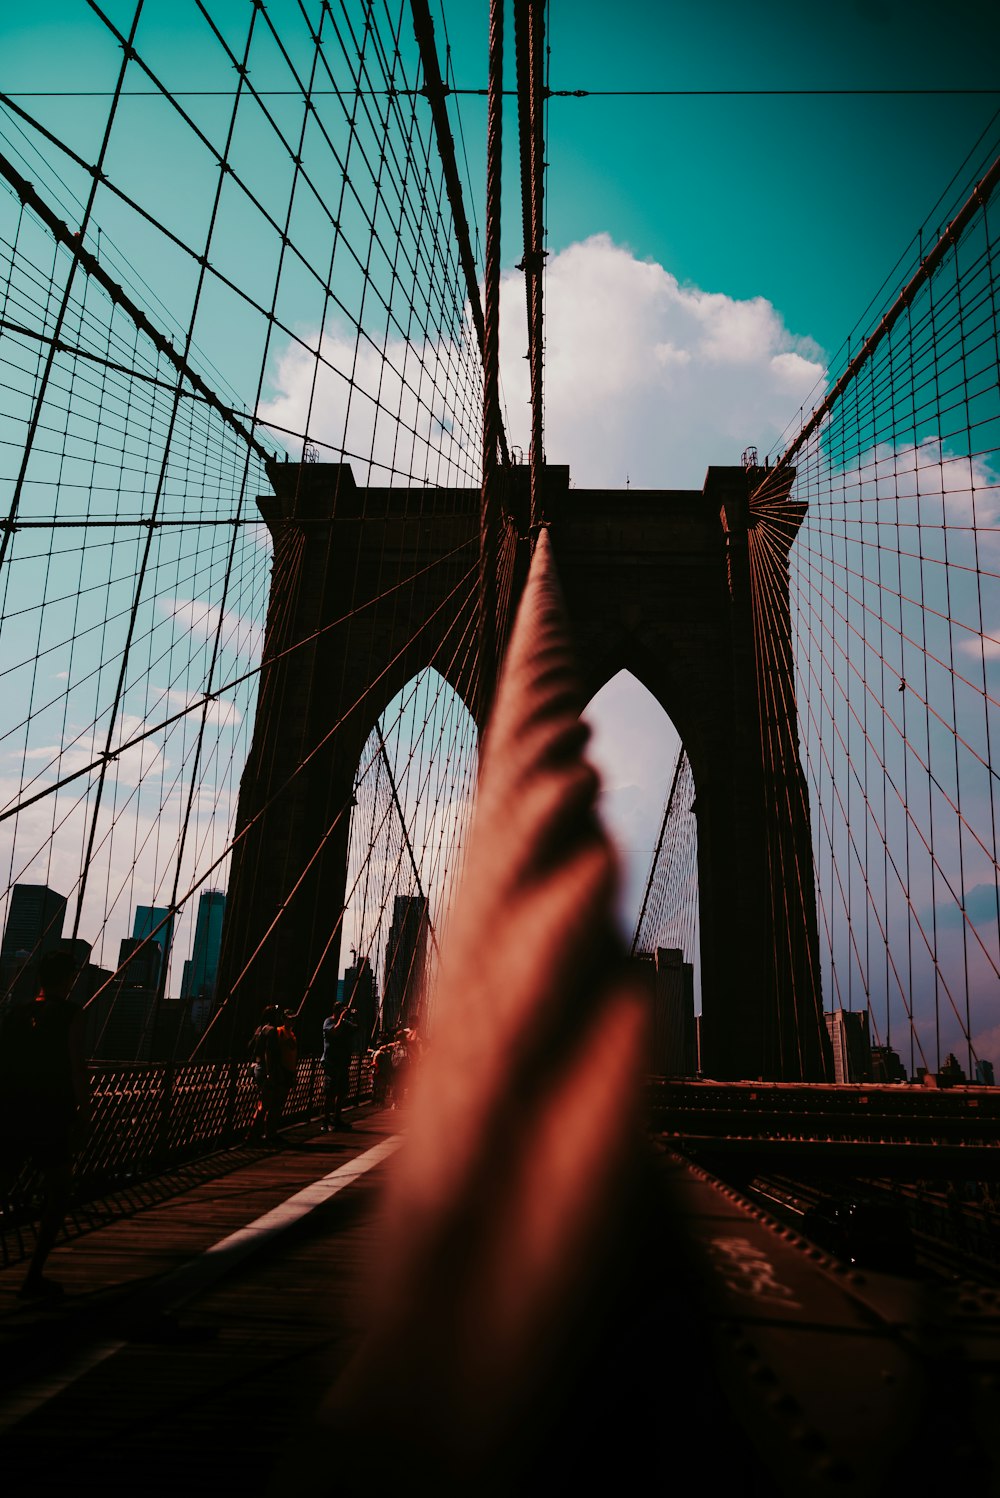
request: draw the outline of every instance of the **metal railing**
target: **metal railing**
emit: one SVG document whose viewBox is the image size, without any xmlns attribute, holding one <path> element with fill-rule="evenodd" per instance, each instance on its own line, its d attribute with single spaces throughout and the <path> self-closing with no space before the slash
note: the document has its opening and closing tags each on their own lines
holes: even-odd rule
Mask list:
<svg viewBox="0 0 1000 1498">
<path fill-rule="evenodd" d="M 170 1171 L 246 1140 L 259 1098 L 249 1060 L 151 1064 L 99 1064 L 91 1067 L 92 1118 L 90 1132 L 75 1161 L 71 1211 L 159 1177 Z M 0 1222 L 0 1263 L 22 1258 L 31 1250 L 22 1229 L 36 1211 L 41 1181 L 36 1172 L 27 1168 L 14 1184 Z M 281 1114 L 281 1126 L 308 1121 L 322 1111 L 324 1075 L 318 1057 L 302 1060 Z M 345 1102 L 355 1103 L 371 1096 L 372 1070 L 368 1057 L 353 1057 Z M 122 1215 L 111 1207 L 105 1215 Z M 135 1210 L 134 1202 L 120 1210 Z"/>
</svg>

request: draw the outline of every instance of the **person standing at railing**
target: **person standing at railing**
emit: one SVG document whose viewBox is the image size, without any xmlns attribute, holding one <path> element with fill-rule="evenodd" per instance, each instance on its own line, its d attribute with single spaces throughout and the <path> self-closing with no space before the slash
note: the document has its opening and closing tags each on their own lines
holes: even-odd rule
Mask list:
<svg viewBox="0 0 1000 1498">
<path fill-rule="evenodd" d="M 321 1063 L 324 1074 L 324 1111 L 321 1132 L 336 1130 L 350 1130 L 353 1126 L 342 1117 L 342 1107 L 348 1091 L 350 1063 L 357 1031 L 357 1024 L 345 1000 L 337 1000 L 334 1011 L 323 1023 L 323 1049 Z"/>
<path fill-rule="evenodd" d="M 298 1042 L 294 1027 L 295 1015 L 289 1010 L 285 1010 L 277 1027 L 277 1039 L 281 1066 L 284 1073 L 286 1098 L 294 1086 L 296 1080 L 298 1067 Z"/>
<path fill-rule="evenodd" d="M 259 1094 L 258 1104 L 250 1128 L 249 1136 L 251 1140 L 262 1137 L 271 1142 L 278 1142 L 277 1126 L 290 1084 L 290 1077 L 284 1065 L 278 1031 L 283 1017 L 279 1006 L 271 1004 L 264 1007 L 261 1023 L 251 1039 L 249 1050 L 253 1065 L 253 1075 Z"/>
<path fill-rule="evenodd" d="M 42 1272 L 65 1216 L 71 1187 L 73 1153 L 84 1140 L 90 1121 L 89 1079 L 84 1053 L 82 1011 L 68 1000 L 79 971 L 75 959 L 67 951 L 45 953 L 38 966 L 38 994 L 30 1004 L 20 1004 L 8 1012 L 0 1029 L 0 1198 L 6 1205 L 10 1191 L 24 1166 L 30 1162 L 42 1175 L 44 1194 L 34 1252 L 19 1297 L 32 1300 L 56 1299 L 62 1295 L 62 1287 Z"/>
</svg>

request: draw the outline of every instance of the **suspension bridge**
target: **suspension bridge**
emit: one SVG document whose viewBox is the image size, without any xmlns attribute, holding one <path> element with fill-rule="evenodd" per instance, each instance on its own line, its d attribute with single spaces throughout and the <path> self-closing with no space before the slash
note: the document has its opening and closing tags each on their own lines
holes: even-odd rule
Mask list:
<svg viewBox="0 0 1000 1498">
<path fill-rule="evenodd" d="M 578 1169 L 616 1203 L 626 1120 L 644 1088 L 674 1230 L 642 1219 L 636 1262 L 697 1374 L 684 1398 L 661 1380 L 610 1402 L 629 1431 L 666 1398 L 704 1442 L 718 1419 L 734 1432 L 730 1477 L 793 1493 L 803 1479 L 878 1493 L 910 1460 L 914 1412 L 945 1408 L 971 1469 L 995 1481 L 979 1375 L 996 1363 L 997 1233 L 990 1195 L 1000 1154 L 1000 907 L 996 738 L 1000 731 L 1000 384 L 995 246 L 1000 131 L 984 131 L 812 396 L 773 443 L 710 454 L 702 487 L 577 487 L 572 466 L 546 460 L 546 208 L 549 59 L 545 4 L 491 0 L 484 142 L 466 140 L 446 23 L 424 0 L 196 7 L 202 45 L 181 88 L 175 54 L 148 7 L 81 6 L 94 73 L 86 89 L 0 95 L 0 574 L 4 1006 L 32 999 L 38 958 L 60 947 L 76 958 L 95 1106 L 64 1246 L 81 1309 L 9 1320 L 2 1334 L 32 1376 L 0 1390 L 0 1423 L 16 1460 L 52 1437 L 54 1471 L 72 1471 L 101 1379 L 136 1401 L 97 1420 L 91 1445 L 158 1468 L 167 1437 L 153 1407 L 172 1407 L 201 1334 L 212 1347 L 193 1444 L 206 1464 L 215 1440 L 255 1492 L 285 1435 L 292 1397 L 313 1411 L 362 1331 L 336 1295 L 316 1323 L 288 1304 L 277 1264 L 294 1265 L 310 1308 L 379 1241 L 368 1195 L 395 1151 L 395 1117 L 374 1104 L 371 1048 L 404 1032 L 427 1038 L 442 1108 L 415 1101 L 414 1135 L 439 1174 L 397 1188 L 398 1233 L 428 1273 L 428 1315 L 450 1316 L 430 1263 L 451 1251 L 443 1224 L 495 1178 L 495 1199 L 470 1226 L 469 1295 L 490 1298 L 474 1275 L 479 1234 L 518 1251 L 518 1147 L 553 1170 L 553 1265 L 601 1253 L 555 1137 L 588 1114 L 606 1121 L 606 1147 L 581 1139 Z M 387 1270 L 384 1323 L 332 1427 L 351 1436 L 356 1485 L 389 1417 L 402 1433 L 384 1480 L 404 1480 L 403 1449 L 460 1486 L 441 1410 L 468 1418 L 470 1461 L 495 1458 L 516 1400 L 498 1373 L 465 1390 L 468 1348 L 441 1346 L 401 1297 L 416 1270 L 401 1249 Z M 630 941 L 614 928 L 614 855 L 597 824 L 577 719 L 586 703 L 625 670 L 662 706 L 682 740 Z M 961 1418 L 926 1347 L 926 1294 L 846 1273 L 760 1205 L 808 1212 L 818 1177 L 828 1199 L 859 1181 L 899 1202 L 974 1292 L 939 1291 L 970 1401 Z M 246 1049 L 266 1004 L 294 1014 L 302 1059 L 284 1113 L 297 1149 L 267 1158 L 243 1142 L 256 1100 Z M 518 169 L 531 443 L 514 443 L 501 378 L 501 205 L 504 162 Z M 321 1025 L 339 995 L 359 1020 L 351 1077 L 358 1136 L 319 1139 Z M 280 1357 L 254 1332 L 247 1376 L 268 1416 L 249 1438 L 219 1324 L 273 1324 L 285 1305 Z M 522 1302 L 560 1344 L 563 1307 L 542 1253 Z M 4 1221 L 4 1282 L 31 1245 L 29 1177 Z M 662 1284 L 663 1267 L 699 1286 L 700 1324 Z M 585 1054 L 598 1031 L 610 1060 L 581 1103 Z M 642 1361 L 634 1327 L 614 1339 L 614 1357 Z M 524 1375 L 535 1331 L 504 1352 Z M 872 1367 L 844 1363 L 845 1328 Z M 628 1038 L 637 993 L 648 1028 Z M 427 1194 L 430 1227 L 404 1210 Z"/>
</svg>

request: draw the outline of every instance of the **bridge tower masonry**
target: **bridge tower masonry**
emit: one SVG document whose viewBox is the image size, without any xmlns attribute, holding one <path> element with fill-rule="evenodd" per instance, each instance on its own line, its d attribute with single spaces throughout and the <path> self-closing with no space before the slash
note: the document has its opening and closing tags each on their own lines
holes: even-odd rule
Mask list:
<svg viewBox="0 0 1000 1498">
<path fill-rule="evenodd" d="M 784 595 L 770 605 L 767 635 L 755 628 L 754 567 L 747 470 L 712 466 L 702 490 L 570 490 L 568 469 L 546 468 L 546 513 L 588 699 L 621 669 L 629 670 L 659 700 L 683 739 L 694 773 L 698 822 L 704 1074 L 721 1079 L 825 1080 L 829 1051 L 820 990 L 809 814 L 795 721 L 786 561 L 805 508 L 784 502 L 779 526 L 767 521 L 772 581 L 776 550 L 784 559 Z M 477 558 L 479 491 L 471 489 L 360 489 L 347 465 L 272 464 L 273 493 L 257 502 L 274 540 L 274 560 L 254 739 L 242 781 L 218 993 L 234 992 L 215 1042 L 221 1054 L 246 1039 L 270 998 L 294 1007 L 305 993 L 301 1034 L 307 1050 L 331 1001 L 340 964 L 338 919 L 344 906 L 353 779 L 367 736 L 392 696 L 422 667 L 434 663 L 476 715 L 473 687 L 458 663 L 460 579 Z"/>
</svg>

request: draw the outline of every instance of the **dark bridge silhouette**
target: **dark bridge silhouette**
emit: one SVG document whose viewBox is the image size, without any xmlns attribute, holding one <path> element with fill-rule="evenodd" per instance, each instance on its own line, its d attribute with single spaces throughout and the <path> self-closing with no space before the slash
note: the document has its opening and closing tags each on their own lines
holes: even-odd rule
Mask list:
<svg viewBox="0 0 1000 1498">
<path fill-rule="evenodd" d="M 333 1427 L 345 1481 L 397 1489 L 412 1465 L 454 1487 L 462 1452 L 512 1484 L 525 1451 L 592 1477 L 600 1453 L 566 1431 L 615 1429 L 611 1466 L 709 1450 L 736 1491 L 936 1489 L 961 1469 L 986 1489 L 997 1478 L 987 1368 L 996 1361 L 998 1111 L 993 1072 L 1000 952 L 997 841 L 1000 400 L 996 284 L 998 141 L 988 133 L 920 236 L 912 259 L 769 453 L 712 453 L 703 490 L 578 489 L 544 451 L 545 6 L 516 0 L 507 79 L 517 80 L 521 202 L 532 435 L 524 463 L 501 415 L 499 327 L 504 4 L 492 0 L 482 257 L 454 87 L 423 0 L 393 18 L 368 5 L 252 7 L 231 28 L 202 7 L 208 104 L 168 86 L 175 58 L 138 6 L 126 31 L 94 4 L 96 135 L 61 95 L 0 96 L 10 135 L 0 154 L 0 437 L 8 457 L 1 539 L 5 901 L 1 1002 L 31 1002 L 37 958 L 62 945 L 79 964 L 96 1111 L 56 1264 L 68 1304 L 27 1311 L 14 1297 L 37 1206 L 37 1180 L 24 1174 L 2 1219 L 0 1426 L 13 1469 L 65 1483 L 114 1465 L 171 1494 L 198 1469 L 228 1487 L 300 1486 L 285 1443 L 301 1414 L 306 1465 L 327 1472 L 315 1433 Z M 650 1076 L 637 996 L 611 923 L 612 859 L 580 752 L 579 709 L 622 669 L 649 690 L 681 735 L 695 800 L 668 804 L 650 875 L 636 950 L 699 969 L 700 1075 Z M 279 1153 L 246 1143 L 256 1096 L 246 1042 L 267 1002 L 295 1012 L 301 1048 Z M 350 1068 L 352 1134 L 322 1134 L 321 1025 L 339 991 L 368 1016 Z M 368 1040 L 436 1029 L 437 1081 L 397 1111 L 379 1105 Z M 480 739 L 499 734 L 495 792 L 479 802 L 493 841 L 471 831 Z M 132 149 L 137 109 L 162 146 L 163 178 Z M 383 1294 L 366 1303 L 353 1274 L 359 1261 L 383 1260 Z M 418 1144 L 390 1166 L 404 1121 Z M 642 1150 L 627 1125 L 644 1101 Z M 388 1177 L 390 1221 L 374 1208 Z"/>
<path fill-rule="evenodd" d="M 828 1042 L 822 1016 L 807 797 L 793 728 L 758 693 L 763 677 L 754 639 L 748 529 L 758 523 L 747 505 L 753 470 L 710 468 L 703 492 L 570 490 L 567 469 L 545 469 L 541 491 L 589 697 L 624 668 L 644 684 L 678 726 L 692 762 L 697 790 L 704 1070 L 714 1077 L 824 1080 L 829 1073 Z M 350 469 L 319 464 L 277 464 L 269 471 L 276 495 L 258 500 L 276 545 L 256 735 L 243 776 L 237 831 L 254 823 L 233 864 L 220 983 L 223 993 L 237 988 L 248 953 L 260 953 L 239 988 L 239 1010 L 220 1045 L 245 1044 L 270 994 L 306 995 L 303 1019 L 317 1026 L 340 968 L 339 940 L 329 941 L 330 915 L 345 906 L 353 775 L 374 722 L 412 677 L 433 662 L 474 713 L 479 708 L 461 647 L 465 598 L 455 587 L 477 547 L 480 494 L 471 490 L 357 489 Z M 787 592 L 775 617 L 768 685 L 782 704 L 794 703 Z M 771 872 L 774 862 L 800 871 L 804 886 L 789 906 Z M 506 498 L 526 524 L 527 474 L 514 469 Z M 803 510 L 785 501 L 777 543 L 790 548 Z M 350 633 L 332 630 L 348 596 L 355 601 Z M 384 577 L 408 578 L 406 586 L 379 596 Z M 332 830 L 315 858 L 317 819 Z M 304 775 L 295 768 L 319 745 Z"/>
</svg>

